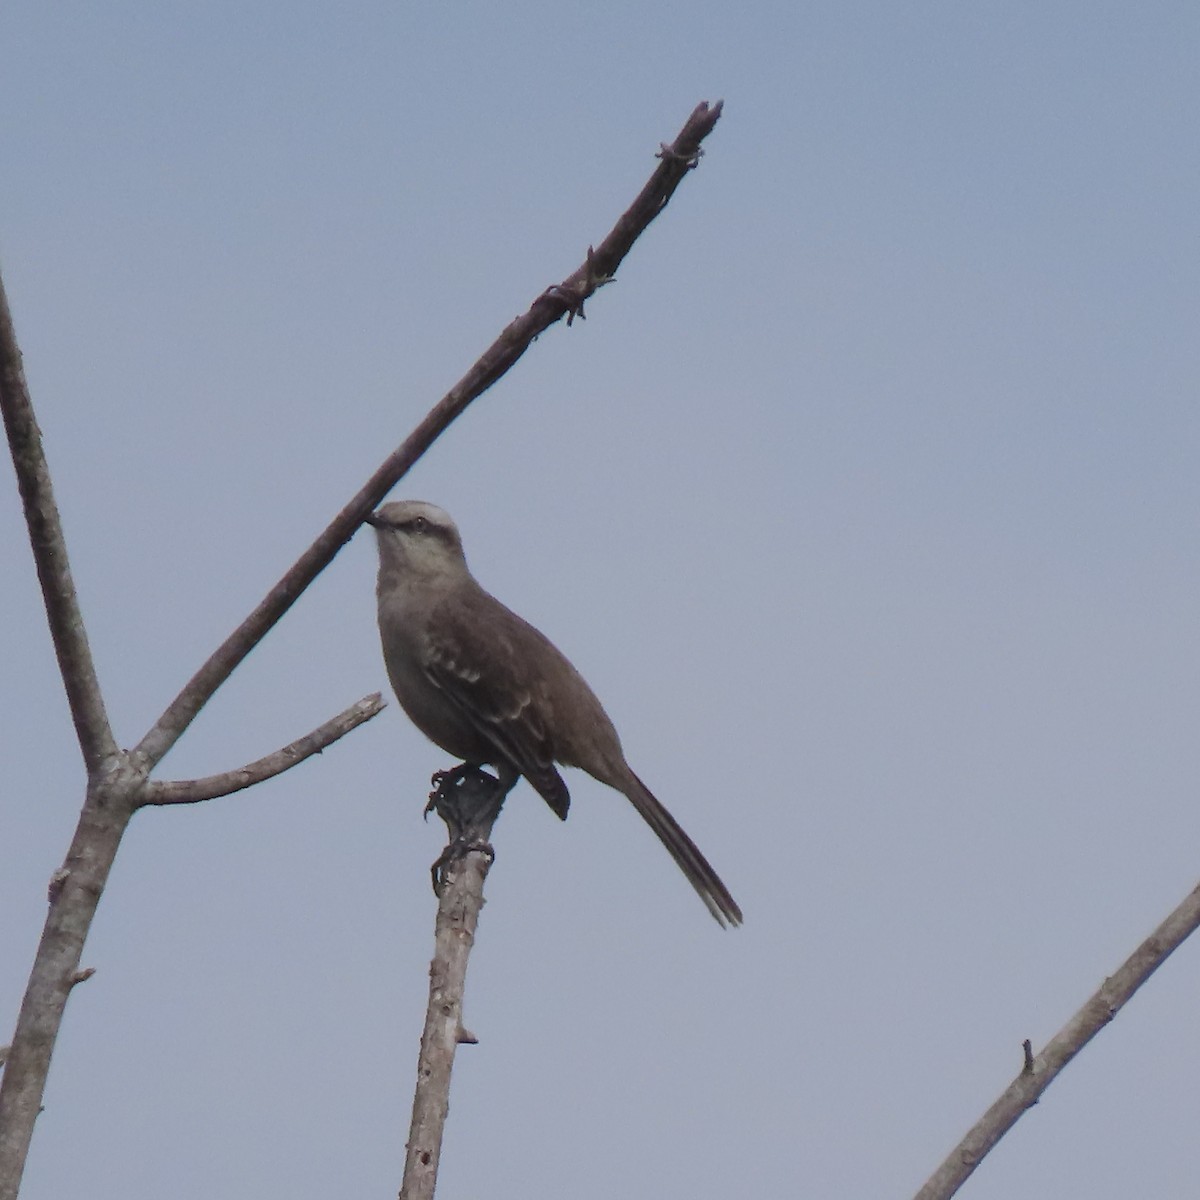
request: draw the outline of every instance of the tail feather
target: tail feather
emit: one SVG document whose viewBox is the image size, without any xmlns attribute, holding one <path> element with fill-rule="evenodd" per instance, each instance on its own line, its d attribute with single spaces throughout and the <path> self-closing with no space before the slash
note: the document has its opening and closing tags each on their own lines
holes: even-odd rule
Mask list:
<svg viewBox="0 0 1200 1200">
<path fill-rule="evenodd" d="M 630 787 L 621 789 L 663 844 L 706 905 L 713 916 L 723 927 L 741 925 L 743 918 L 741 910 L 729 891 L 697 846 L 662 804 L 654 796 L 638 777 L 630 771 Z"/>
</svg>

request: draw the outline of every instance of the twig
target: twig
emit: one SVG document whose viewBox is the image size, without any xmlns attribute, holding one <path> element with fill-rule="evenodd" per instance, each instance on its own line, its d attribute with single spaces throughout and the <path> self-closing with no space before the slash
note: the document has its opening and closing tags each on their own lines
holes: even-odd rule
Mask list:
<svg viewBox="0 0 1200 1200">
<path fill-rule="evenodd" d="M 95 771 L 117 752 L 90 650 L 74 586 L 49 471 L 24 374 L 22 360 L 5 291 L 0 280 L 0 402 L 52 638 L 80 747 L 89 773 Z"/>
<path fill-rule="evenodd" d="M 447 824 L 450 836 L 447 848 L 434 867 L 439 899 L 435 928 L 435 953 L 431 964 L 429 1001 L 421 1044 L 403 1181 L 398 1200 L 432 1200 L 436 1184 L 444 1126 L 448 1110 L 451 1074 L 457 1045 L 478 1040 L 462 1027 L 462 1007 L 466 973 L 483 898 L 483 887 L 493 856 L 487 841 L 504 799 L 495 778 L 475 768 L 464 768 L 435 775 L 428 811 L 435 809 Z"/>
<path fill-rule="evenodd" d="M 142 791 L 141 805 L 167 805 L 195 803 L 228 795 L 280 774 L 310 757 L 321 752 L 331 744 L 376 715 L 387 706 L 378 692 L 366 697 L 306 735 L 270 754 L 238 769 L 199 779 L 183 781 L 150 781 Z"/>
<path fill-rule="evenodd" d="M 394 451 L 252 612 L 200 668 L 137 746 L 135 753 L 150 769 L 169 751 L 206 702 L 351 537 L 368 514 L 396 484 L 451 422 L 518 361 L 538 335 L 569 313 L 580 312 L 584 301 L 603 280 L 610 279 L 638 236 L 662 210 L 700 152 L 700 144 L 719 120 L 722 104 L 699 104 L 633 204 L 579 269 L 537 298 L 525 314 L 511 322 L 465 375 L 428 413 L 402 445 Z"/>
<path fill-rule="evenodd" d="M 1055 1077 L 1114 1016 L 1180 944 L 1200 925 L 1200 886 L 1196 887 L 1062 1028 L 1037 1057 L 1030 1057 L 1029 1043 L 1025 1042 L 1025 1060 L 1022 1070 L 918 1192 L 915 1200 L 943 1200 L 954 1195 L 983 1159 L 1028 1108 L 1034 1105 Z"/>
</svg>

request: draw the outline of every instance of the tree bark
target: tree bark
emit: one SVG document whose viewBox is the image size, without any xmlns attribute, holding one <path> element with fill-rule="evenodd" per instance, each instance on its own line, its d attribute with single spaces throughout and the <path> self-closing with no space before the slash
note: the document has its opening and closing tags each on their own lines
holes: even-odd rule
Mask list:
<svg viewBox="0 0 1200 1200">
<path fill-rule="evenodd" d="M 0 1091 L 0 1200 L 16 1200 L 37 1116 L 40 1111 L 52 1053 L 70 992 L 82 977 L 79 969 L 84 943 L 119 844 L 135 807 L 129 798 L 137 793 L 138 779 L 123 771 L 120 778 L 110 778 L 98 787 L 90 788 L 66 859 L 50 882 L 48 914 L 21 1008 Z"/>
</svg>

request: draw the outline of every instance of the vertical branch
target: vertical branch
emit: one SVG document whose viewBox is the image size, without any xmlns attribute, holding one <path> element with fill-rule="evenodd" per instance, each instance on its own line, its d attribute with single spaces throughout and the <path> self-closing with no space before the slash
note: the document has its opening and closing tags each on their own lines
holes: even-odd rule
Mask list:
<svg viewBox="0 0 1200 1200">
<path fill-rule="evenodd" d="M 120 767 L 123 761 L 112 734 L 81 615 L 41 437 L 34 413 L 5 291 L 0 280 L 0 403 L 51 635 L 88 777 L 88 793 L 67 859 L 52 881 L 46 922 L 25 993 L 0 1087 L 0 1200 L 15 1200 L 42 1100 L 52 1054 L 69 994 L 81 977 L 78 970 L 84 941 L 118 845 L 133 809 L 130 798 L 142 781 Z"/>
<path fill-rule="evenodd" d="M 141 780 L 129 772 L 117 772 L 96 789 L 90 790 L 65 862 L 51 879 L 48 914 L 26 990 L 0 1088 L 0 1200 L 16 1200 L 63 1013 L 72 988 L 85 976 L 78 972 L 83 946 L 120 842 L 133 811 L 132 796 Z"/>
<path fill-rule="evenodd" d="M 89 774 L 95 773 L 103 762 L 117 752 L 96 674 L 68 562 L 66 547 L 38 426 L 34 414 L 6 295 L 0 280 L 0 402 L 52 638 L 79 743 Z"/>
<path fill-rule="evenodd" d="M 433 869 L 439 902 L 435 925 L 435 953 L 431 963 L 429 1000 L 419 1056 L 417 1078 L 400 1200 L 432 1200 L 436 1184 L 444 1127 L 448 1111 L 451 1074 L 458 1044 L 476 1041 L 462 1026 L 462 1007 L 467 967 L 483 900 L 483 887 L 493 855 L 487 840 L 504 798 L 495 778 L 475 768 L 463 768 L 434 776 L 436 788 L 426 812 L 434 808 L 446 822 L 452 839 Z"/>
</svg>

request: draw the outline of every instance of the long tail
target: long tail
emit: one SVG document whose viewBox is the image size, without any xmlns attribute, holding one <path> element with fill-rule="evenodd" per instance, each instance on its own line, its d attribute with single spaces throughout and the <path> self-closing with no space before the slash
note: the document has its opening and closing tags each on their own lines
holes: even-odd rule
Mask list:
<svg viewBox="0 0 1200 1200">
<path fill-rule="evenodd" d="M 743 919 L 741 909 L 713 868 L 689 836 L 637 776 L 630 770 L 631 787 L 621 789 L 658 837 L 720 925 L 739 926 Z"/>
</svg>

